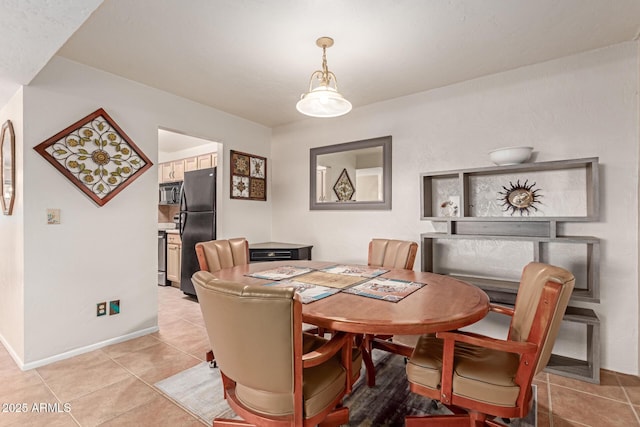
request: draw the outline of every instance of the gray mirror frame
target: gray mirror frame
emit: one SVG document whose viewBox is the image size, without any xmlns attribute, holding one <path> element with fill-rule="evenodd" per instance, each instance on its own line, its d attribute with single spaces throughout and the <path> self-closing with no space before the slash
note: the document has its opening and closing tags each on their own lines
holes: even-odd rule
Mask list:
<svg viewBox="0 0 640 427">
<path fill-rule="evenodd" d="M 392 210 L 392 136 L 386 136 L 370 139 L 350 142 L 327 146 L 311 148 L 310 151 L 310 210 Z M 384 201 L 322 202 L 317 202 L 316 193 L 316 177 L 317 157 L 320 155 L 373 147 L 383 147 L 383 183 Z"/>
<path fill-rule="evenodd" d="M 2 126 L 0 133 L 0 181 L 1 187 L 0 202 L 4 215 L 11 215 L 15 198 L 15 136 L 13 126 L 10 120 L 7 120 Z M 5 200 L 4 193 L 4 183 L 5 179 L 4 174 L 4 164 L 5 144 L 9 144 L 10 167 L 11 193 L 9 200 Z"/>
</svg>

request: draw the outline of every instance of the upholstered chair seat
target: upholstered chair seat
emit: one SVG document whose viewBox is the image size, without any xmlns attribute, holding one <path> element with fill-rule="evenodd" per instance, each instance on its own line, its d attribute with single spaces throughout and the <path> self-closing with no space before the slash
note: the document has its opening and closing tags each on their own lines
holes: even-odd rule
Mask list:
<svg viewBox="0 0 640 427">
<path fill-rule="evenodd" d="M 531 384 L 533 379 L 547 364 L 564 314 L 574 286 L 574 276 L 564 269 L 546 264 L 531 262 L 523 270 L 514 308 L 492 305 L 492 311 L 512 317 L 506 339 L 493 338 L 474 333 L 459 331 L 443 332 L 420 336 L 406 368 L 411 391 L 441 402 L 454 411 L 453 415 L 419 416 L 409 416 L 405 419 L 407 427 L 428 426 L 461 426 L 479 427 L 483 425 L 498 427 L 504 425 L 493 420 L 497 417 L 508 418 L 520 418 L 526 416 L 532 406 L 533 396 Z"/>
<path fill-rule="evenodd" d="M 330 340 L 302 332 L 302 305 L 293 288 L 250 286 L 217 279 L 208 271 L 198 271 L 192 278 L 198 297 L 210 343 L 215 353 L 223 381 L 225 395 L 230 406 L 244 420 L 214 419 L 214 426 L 245 426 L 249 425 L 292 426 L 339 425 L 348 423 L 348 408 L 340 406 L 343 396 L 350 391 L 356 371 L 360 370 L 361 356 L 359 351 L 353 348 L 354 337 L 350 334 L 336 332 Z"/>
<path fill-rule="evenodd" d="M 456 342 L 455 351 L 457 360 L 453 372 L 453 387 L 458 395 L 492 404 L 514 407 L 521 388 L 515 383 L 515 377 L 519 364 L 518 354 L 510 353 Z M 419 339 L 412 356 L 406 366 L 407 374 L 415 384 L 432 389 L 437 393 L 441 387 L 442 367 L 443 341 L 434 335 L 425 335 Z"/>
</svg>

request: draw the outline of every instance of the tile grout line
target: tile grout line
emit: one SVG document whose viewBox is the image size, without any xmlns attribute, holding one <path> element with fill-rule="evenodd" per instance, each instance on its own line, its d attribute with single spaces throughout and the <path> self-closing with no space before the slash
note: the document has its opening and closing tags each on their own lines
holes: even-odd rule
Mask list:
<svg viewBox="0 0 640 427">
<path fill-rule="evenodd" d="M 547 383 L 546 381 L 548 396 L 548 404 L 549 406 L 548 411 L 548 415 L 550 427 L 554 427 L 553 418 L 553 407 L 551 389 L 551 383 L 550 383 L 548 375 L 547 376 Z M 537 422 L 537 417 L 536 420 Z"/>
<path fill-rule="evenodd" d="M 632 411 L 638 423 L 639 426 L 640 424 L 640 418 L 638 413 L 635 408 L 634 404 L 632 403 L 630 398 L 625 388 L 622 384 L 619 376 L 616 373 L 615 377 L 618 384 L 622 390 L 624 395 L 627 400 L 627 402 L 631 408 Z"/>
<path fill-rule="evenodd" d="M 572 390 L 579 393 L 586 394 L 590 396 L 605 399 L 609 401 L 625 404 L 629 404 L 629 400 L 627 397 L 626 401 L 615 399 L 598 394 L 593 393 L 583 390 L 576 388 L 558 384 L 552 384 L 556 387 L 559 387 L 568 390 Z M 626 392 L 625 395 L 626 397 Z"/>
<path fill-rule="evenodd" d="M 196 416 L 185 408 L 176 402 L 152 384 L 149 383 L 122 364 L 107 354 L 108 357 L 115 363 L 139 381 L 148 387 L 154 392 L 161 397 L 167 398 L 169 400 L 175 405 L 200 422 L 200 418 Z M 133 411 L 150 402 L 146 402 L 131 409 L 127 412 Z M 120 414 L 107 420 L 102 423 L 107 422 L 116 418 L 123 414 Z M 159 340 L 158 340 L 160 343 L 165 343 Z M 152 337 L 156 339 L 158 338 Z"/>
<path fill-rule="evenodd" d="M 61 400 L 38 371 L 37 369 L 34 369 L 35 374 L 39 377 L 43 384 L 60 404 L 63 404 Z M 76 419 L 72 412 L 72 407 L 68 413 L 69 415 L 75 423 L 79 426 L 81 426 L 80 422 Z"/>
</svg>

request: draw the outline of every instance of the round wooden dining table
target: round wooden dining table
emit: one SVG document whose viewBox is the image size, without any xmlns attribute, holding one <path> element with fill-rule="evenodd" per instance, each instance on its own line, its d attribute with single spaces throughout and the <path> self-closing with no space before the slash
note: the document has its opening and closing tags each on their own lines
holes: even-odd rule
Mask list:
<svg viewBox="0 0 640 427">
<path fill-rule="evenodd" d="M 467 326 L 480 320 L 489 312 L 490 307 L 488 295 L 479 288 L 468 283 L 444 275 L 400 269 L 391 269 L 378 277 L 421 283 L 425 285 L 397 302 L 392 302 L 343 292 L 339 292 L 325 298 L 303 305 L 302 309 L 303 321 L 329 331 L 341 331 L 360 335 L 371 341 L 365 348 L 364 359 L 367 370 L 369 386 L 375 384 L 373 364 L 369 350 L 374 347 L 408 356 L 412 353 L 410 348 L 374 337 L 388 337 L 394 335 L 411 335 L 453 330 Z M 220 270 L 213 274 L 220 279 L 238 282 L 247 285 L 263 285 L 274 281 L 249 276 L 250 274 L 273 269 L 280 266 L 293 266 L 320 269 L 341 264 L 334 262 L 310 261 L 291 261 L 284 261 L 253 263 Z"/>
<path fill-rule="evenodd" d="M 308 304 L 303 304 L 303 321 L 326 329 L 360 334 L 387 335 L 410 335 L 452 330 L 472 324 L 485 317 L 489 310 L 489 299 L 486 293 L 479 288 L 470 284 L 444 275 L 400 269 L 392 269 L 378 277 L 421 283 L 425 285 L 398 302 L 393 302 L 341 292 Z M 273 281 L 248 276 L 249 274 L 272 269 L 279 266 L 293 266 L 320 269 L 340 264 L 335 262 L 309 261 L 278 261 L 274 262 L 253 263 L 220 270 L 213 274 L 220 279 L 233 281 L 249 285 L 262 285 Z"/>
</svg>

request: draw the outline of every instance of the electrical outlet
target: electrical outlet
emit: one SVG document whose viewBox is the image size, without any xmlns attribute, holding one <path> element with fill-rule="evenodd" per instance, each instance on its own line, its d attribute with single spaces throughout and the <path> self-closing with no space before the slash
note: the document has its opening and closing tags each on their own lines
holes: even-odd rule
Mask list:
<svg viewBox="0 0 640 427">
<path fill-rule="evenodd" d="M 118 314 L 120 311 L 120 300 L 114 300 L 109 302 L 109 314 L 112 315 Z"/>
<path fill-rule="evenodd" d="M 101 303 L 97 303 L 97 317 L 106 315 L 106 302 L 99 302 Z"/>
</svg>

